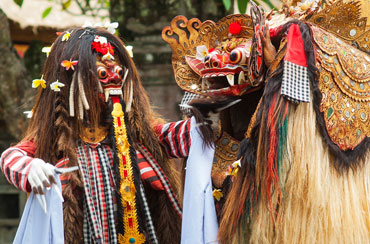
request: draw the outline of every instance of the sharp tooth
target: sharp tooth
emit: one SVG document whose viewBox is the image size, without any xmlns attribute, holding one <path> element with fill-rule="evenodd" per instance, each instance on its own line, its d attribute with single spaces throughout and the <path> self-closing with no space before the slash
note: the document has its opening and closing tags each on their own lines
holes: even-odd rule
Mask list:
<svg viewBox="0 0 370 244">
<path fill-rule="evenodd" d="M 118 95 L 123 95 L 122 92 L 122 90 L 118 89 L 117 92 Z"/>
<path fill-rule="evenodd" d="M 105 102 L 108 102 L 109 94 L 110 93 L 109 90 L 106 90 L 104 91 L 105 95 Z"/>
<path fill-rule="evenodd" d="M 209 79 L 206 79 L 206 83 L 209 88 L 211 85 L 209 81 L 207 80 Z"/>
<path fill-rule="evenodd" d="M 206 82 L 206 78 L 202 78 L 202 82 L 201 89 L 204 90 L 205 90 Z"/>
<path fill-rule="evenodd" d="M 234 75 L 233 74 L 229 74 L 225 77 L 227 77 L 228 82 L 230 85 L 231 86 L 235 85 L 234 84 Z"/>
<path fill-rule="evenodd" d="M 239 73 L 238 84 L 244 84 L 245 82 L 245 78 L 244 71 L 242 71 Z"/>
</svg>

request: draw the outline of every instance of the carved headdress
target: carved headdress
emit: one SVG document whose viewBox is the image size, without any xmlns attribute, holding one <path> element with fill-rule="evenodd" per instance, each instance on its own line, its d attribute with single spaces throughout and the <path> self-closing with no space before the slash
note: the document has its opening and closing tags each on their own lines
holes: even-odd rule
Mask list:
<svg viewBox="0 0 370 244">
<path fill-rule="evenodd" d="M 172 63 L 176 81 L 179 86 L 184 90 L 193 93 L 205 95 L 241 95 L 257 85 L 252 85 L 248 78 L 248 63 L 250 55 L 253 35 L 254 31 L 252 20 L 250 16 L 245 14 L 228 15 L 215 23 L 209 20 L 202 22 L 198 19 L 188 19 L 183 16 L 178 16 L 173 19 L 170 26 L 165 27 L 162 32 L 162 36 L 165 41 L 169 43 L 172 50 Z"/>
</svg>

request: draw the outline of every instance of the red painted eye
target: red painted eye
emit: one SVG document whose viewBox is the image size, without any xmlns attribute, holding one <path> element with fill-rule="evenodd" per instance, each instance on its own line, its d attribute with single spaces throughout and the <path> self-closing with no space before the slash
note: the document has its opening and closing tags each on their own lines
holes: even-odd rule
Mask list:
<svg viewBox="0 0 370 244">
<path fill-rule="evenodd" d="M 97 69 L 98 75 L 100 79 L 104 79 L 107 78 L 108 74 L 107 70 L 105 69 L 107 68 L 102 67 L 98 67 Z"/>
<path fill-rule="evenodd" d="M 118 66 L 116 66 L 114 67 L 114 71 L 117 75 L 118 73 L 118 75 L 122 80 L 124 72 L 123 71 L 122 67 Z"/>
</svg>

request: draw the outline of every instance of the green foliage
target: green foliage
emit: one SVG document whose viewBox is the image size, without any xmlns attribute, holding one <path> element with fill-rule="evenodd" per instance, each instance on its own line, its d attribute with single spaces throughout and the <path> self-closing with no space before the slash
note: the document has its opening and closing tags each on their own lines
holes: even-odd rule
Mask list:
<svg viewBox="0 0 370 244">
<path fill-rule="evenodd" d="M 236 0 L 237 2 L 238 9 L 240 13 L 246 13 L 247 6 L 250 1 L 251 0 Z M 272 2 L 270 1 L 272 0 L 254 0 L 254 2 L 258 5 L 260 5 L 260 1 L 264 2 L 267 6 L 268 5 L 270 9 L 276 8 Z M 233 4 L 234 0 L 222 0 L 224 6 L 227 11 L 229 11 L 231 8 Z"/>
<path fill-rule="evenodd" d="M 262 2 L 266 3 L 271 9 L 276 8 L 272 3 L 270 0 L 262 0 Z"/>
<path fill-rule="evenodd" d="M 230 0 L 222 0 L 222 1 L 224 5 L 226 10 L 229 11 L 231 9 L 231 5 L 232 1 Z"/>
<path fill-rule="evenodd" d="M 52 9 L 52 7 L 49 7 L 47 8 L 43 11 L 42 16 L 43 19 L 49 15 Z"/>
<path fill-rule="evenodd" d="M 23 0 L 12 0 L 20 7 L 21 7 L 23 3 Z"/>
<path fill-rule="evenodd" d="M 64 10 L 68 9 L 71 4 L 72 0 L 68 0 L 63 2 L 62 3 L 62 9 Z"/>
<path fill-rule="evenodd" d="M 238 4 L 238 8 L 240 13 L 245 13 L 247 8 L 247 4 L 249 3 L 249 0 L 238 0 L 237 2 Z"/>
</svg>

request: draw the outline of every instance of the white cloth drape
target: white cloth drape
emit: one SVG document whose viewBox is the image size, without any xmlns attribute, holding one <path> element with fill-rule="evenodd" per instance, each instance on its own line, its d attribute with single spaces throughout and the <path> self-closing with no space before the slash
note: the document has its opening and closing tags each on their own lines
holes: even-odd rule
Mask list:
<svg viewBox="0 0 370 244">
<path fill-rule="evenodd" d="M 193 116 L 191 123 L 191 130 L 190 134 L 191 138 L 191 144 L 186 167 L 185 184 L 183 206 L 183 216 L 182 223 L 181 244 L 201 244 L 218 243 L 217 239 L 218 225 L 215 207 L 212 192 L 211 172 L 214 154 L 214 147 L 203 147 L 203 142 L 196 126 L 195 118 Z"/>
</svg>

